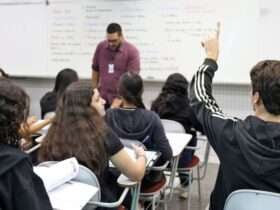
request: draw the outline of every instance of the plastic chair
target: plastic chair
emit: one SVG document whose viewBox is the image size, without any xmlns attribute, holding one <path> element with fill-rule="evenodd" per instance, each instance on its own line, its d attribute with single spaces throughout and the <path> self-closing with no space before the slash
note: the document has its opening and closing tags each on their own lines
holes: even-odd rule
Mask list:
<svg viewBox="0 0 280 210">
<path fill-rule="evenodd" d="M 159 203 L 163 203 L 164 207 L 164 210 L 167 210 L 167 205 L 165 197 L 165 191 L 167 184 L 165 176 L 163 176 L 163 177 L 160 181 L 156 183 L 152 186 L 145 190 L 140 192 L 140 200 L 143 201 L 149 201 L 152 208 L 152 210 L 155 210 L 157 206 Z M 167 161 L 161 166 L 155 166 L 151 167 L 146 171 L 155 171 L 159 172 L 162 171 L 162 172 L 166 170 L 169 164 L 169 161 Z"/>
<path fill-rule="evenodd" d="M 201 162 L 199 157 L 195 155 L 193 155 L 192 159 L 189 164 L 184 167 L 180 168 L 177 168 L 177 172 L 184 173 L 188 175 L 188 183 L 191 183 L 192 180 L 197 180 L 198 186 L 198 192 L 199 200 L 201 200 L 201 192 L 200 181 L 202 177 L 200 175 L 200 164 Z M 176 121 L 164 119 L 161 119 L 165 132 L 185 133 L 185 129 L 184 129 L 183 125 Z M 190 209 L 191 195 L 192 189 L 191 184 L 189 184 L 187 189 L 188 195 L 188 208 L 186 209 Z M 196 147 L 186 146 L 186 149 L 195 150 L 199 149 L 199 147 Z M 198 177 L 194 178 L 193 173 L 196 168 L 197 172 L 197 176 Z M 172 180 L 173 183 L 170 183 L 170 188 L 174 188 L 173 184 L 175 180 Z M 209 148 L 205 151 L 207 152 L 207 156 L 210 156 L 209 155 Z M 208 164 L 208 157 L 207 158 L 206 159 Z M 206 170 L 204 170 L 204 173 L 206 173 Z M 172 198 L 172 192 L 170 197 Z M 172 176 L 171 179 L 173 179 Z M 204 164 L 203 167 L 205 166 Z"/>
<path fill-rule="evenodd" d="M 279 210 L 280 202 L 280 194 L 264 191 L 245 189 L 241 190 L 238 190 L 231 193 L 228 197 L 225 204 L 224 209 L 225 210 Z"/>
<path fill-rule="evenodd" d="M 83 210 L 89 210 L 94 209 L 98 207 L 109 208 L 114 208 L 120 206 L 124 200 L 130 188 L 126 187 L 119 198 L 116 202 L 100 202 L 101 198 L 101 191 L 99 190 L 94 197 L 92 197 L 85 207 L 84 206 Z M 72 180 L 76 181 L 90 185 L 94 186 L 100 189 L 99 181 L 98 180 L 96 176 L 91 170 L 84 166 L 80 164 L 79 165 L 79 171 L 78 175 Z M 45 166 L 47 167 L 53 164 L 57 163 L 57 161 L 47 161 L 39 164 L 39 166 Z"/>
<path fill-rule="evenodd" d="M 143 201 L 150 201 L 153 210 L 156 208 L 157 202 L 161 201 L 160 200 L 161 195 L 164 195 L 164 191 L 166 186 L 166 180 L 164 179 L 165 180 L 161 180 L 150 188 L 145 190 L 145 192 L 141 191 L 140 193 L 140 197 L 139 199 Z M 145 145 L 141 142 L 137 140 L 128 139 L 120 138 L 121 141 L 123 145 L 127 147 L 131 147 L 131 144 L 135 144 L 142 147 L 146 150 L 146 149 Z M 146 169 L 146 171 L 159 171 L 157 172 L 163 171 L 166 169 L 169 163 L 169 161 L 166 162 L 166 163 L 161 166 L 153 166 Z M 164 204 L 164 208 L 167 209 L 167 207 L 165 203 Z"/>
<path fill-rule="evenodd" d="M 161 119 L 161 121 L 163 125 L 165 132 L 178 133 L 185 133 L 185 130 L 183 126 L 179 122 L 172 120 L 165 119 Z"/>
</svg>

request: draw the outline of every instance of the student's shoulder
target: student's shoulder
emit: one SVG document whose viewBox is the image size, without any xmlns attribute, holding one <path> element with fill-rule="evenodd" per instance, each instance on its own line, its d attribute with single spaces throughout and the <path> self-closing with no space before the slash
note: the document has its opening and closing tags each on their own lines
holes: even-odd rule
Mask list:
<svg viewBox="0 0 280 210">
<path fill-rule="evenodd" d="M 153 111 L 144 109 L 138 109 L 137 112 L 138 110 L 138 115 L 141 115 L 145 118 L 150 121 L 156 121 L 160 120 L 160 119 L 157 113 Z"/>
<path fill-rule="evenodd" d="M 56 93 L 52 91 L 48 91 L 50 92 L 45 93 L 42 97 L 40 101 L 42 103 L 47 102 L 45 101 L 53 100 L 51 99 L 56 98 Z"/>
<path fill-rule="evenodd" d="M 109 120 L 110 119 L 115 115 L 120 112 L 120 109 L 118 108 L 110 108 L 106 110 L 105 120 Z"/>
<path fill-rule="evenodd" d="M 106 133 L 106 135 L 104 141 L 106 149 L 110 157 L 111 156 L 115 154 L 123 148 L 123 146 L 119 138 L 114 132 L 111 128 L 108 127 Z"/>
<path fill-rule="evenodd" d="M 4 172 L 8 171 L 12 168 L 13 168 L 17 165 L 23 162 L 29 162 L 27 163 L 31 166 L 32 165 L 28 155 L 23 152 L 19 149 L 8 145 L 2 144 L 0 144 L 0 164 L 1 166 L 0 170 L 0 174 L 4 173 Z"/>
<path fill-rule="evenodd" d="M 10 156 L 15 158 L 20 159 L 28 158 L 28 155 L 20 150 L 19 148 L 12 146 L 4 144 L 0 144 L 0 157 Z"/>
<path fill-rule="evenodd" d="M 107 114 L 110 115 L 114 113 L 118 112 L 119 108 L 110 108 L 106 110 L 106 116 Z"/>
</svg>

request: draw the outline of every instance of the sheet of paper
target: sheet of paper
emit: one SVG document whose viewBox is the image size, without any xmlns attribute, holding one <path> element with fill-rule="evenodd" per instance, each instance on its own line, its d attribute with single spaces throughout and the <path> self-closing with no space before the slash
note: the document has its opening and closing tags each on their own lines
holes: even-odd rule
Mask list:
<svg viewBox="0 0 280 210">
<path fill-rule="evenodd" d="M 92 197 L 97 193 L 99 189 L 96 187 L 92 186 L 79 182 L 74 181 L 70 181 L 49 192 L 48 194 L 53 208 L 59 210 L 81 210 Z"/>
<path fill-rule="evenodd" d="M 63 161 L 61 161 L 52 165 L 48 167 L 44 166 L 37 166 L 33 168 L 35 173 L 42 179 L 45 187 L 47 191 L 50 191 L 59 186 L 76 177 L 79 171 L 79 165 L 76 159 L 77 158 L 70 158 Z"/>
</svg>

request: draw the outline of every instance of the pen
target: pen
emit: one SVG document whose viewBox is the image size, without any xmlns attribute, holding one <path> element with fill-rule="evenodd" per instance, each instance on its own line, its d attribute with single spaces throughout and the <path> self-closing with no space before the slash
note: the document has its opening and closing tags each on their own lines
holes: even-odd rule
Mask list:
<svg viewBox="0 0 280 210">
<path fill-rule="evenodd" d="M 148 140 L 150 136 L 149 135 L 145 137 L 142 142 L 143 144 L 148 141 Z"/>
</svg>

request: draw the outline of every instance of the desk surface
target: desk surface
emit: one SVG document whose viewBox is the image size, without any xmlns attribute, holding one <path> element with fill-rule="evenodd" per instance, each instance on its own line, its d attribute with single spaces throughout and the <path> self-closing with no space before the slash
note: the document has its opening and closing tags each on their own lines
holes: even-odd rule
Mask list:
<svg viewBox="0 0 280 210">
<path fill-rule="evenodd" d="M 180 154 L 188 143 L 191 141 L 192 135 L 185 133 L 166 133 L 167 138 L 171 147 L 173 153 L 173 157 L 180 155 Z"/>
<path fill-rule="evenodd" d="M 118 184 L 122 186 L 123 187 L 129 187 L 137 185 L 138 183 L 137 181 L 133 181 L 129 179 L 129 178 L 122 174 L 121 174 L 118 178 L 117 180 Z"/>
</svg>

